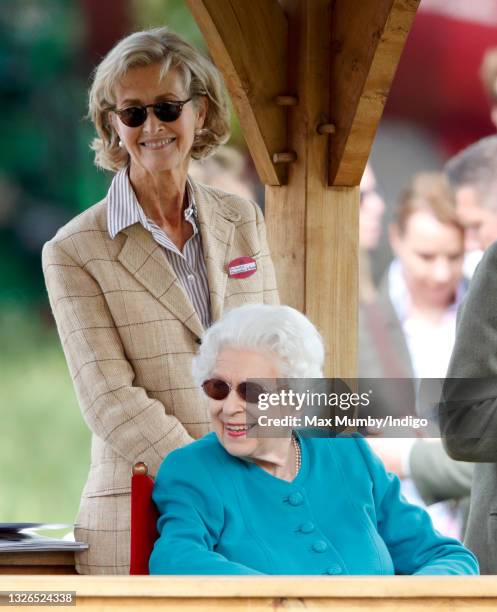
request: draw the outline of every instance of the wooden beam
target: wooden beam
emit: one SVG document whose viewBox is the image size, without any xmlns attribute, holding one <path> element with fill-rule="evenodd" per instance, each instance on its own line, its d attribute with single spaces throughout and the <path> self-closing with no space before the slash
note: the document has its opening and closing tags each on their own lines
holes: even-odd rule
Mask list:
<svg viewBox="0 0 497 612">
<path fill-rule="evenodd" d="M 183 610 L 203 612 L 207 610 L 245 611 L 304 610 L 324 610 L 360 612 L 367 610 L 404 612 L 421 612 L 447 610 L 495 610 L 497 603 L 497 580 L 492 576 L 299 576 L 162 576 L 0 576 L 1 603 L 8 604 L 8 592 L 76 592 L 76 610 L 107 611 L 139 610 L 154 612 L 165 610 Z M 26 604 L 19 609 L 28 609 Z"/>
<path fill-rule="evenodd" d="M 280 185 L 286 182 L 286 165 L 273 163 L 273 155 L 287 151 L 287 106 L 277 105 L 276 98 L 281 95 L 288 94 L 286 81 L 287 27 L 285 16 L 277 0 L 186 0 L 201 31 L 214 61 L 222 72 L 261 181 L 268 185 Z"/>
<path fill-rule="evenodd" d="M 357 4 L 348 0 L 333 0 L 331 26 L 332 37 L 331 46 L 331 85 L 332 97 L 330 101 L 329 119 L 335 126 L 335 134 L 330 137 L 329 185 L 350 186 L 358 185 L 364 170 L 397 66 L 420 0 L 361 0 L 359 10 Z"/>
</svg>

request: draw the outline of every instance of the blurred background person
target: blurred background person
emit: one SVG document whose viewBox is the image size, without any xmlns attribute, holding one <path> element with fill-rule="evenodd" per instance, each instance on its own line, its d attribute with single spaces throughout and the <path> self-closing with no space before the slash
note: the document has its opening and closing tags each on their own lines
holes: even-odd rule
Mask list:
<svg viewBox="0 0 497 612">
<path fill-rule="evenodd" d="M 372 254 L 378 246 L 382 230 L 382 223 L 385 210 L 385 203 L 378 189 L 376 178 L 370 163 L 367 163 L 360 185 L 359 256 L 359 300 L 362 305 L 371 304 L 376 300 L 377 293 L 372 274 L 371 265 Z"/>
<path fill-rule="evenodd" d="M 445 166 L 445 172 L 455 196 L 457 214 L 461 223 L 465 228 L 465 251 L 464 272 L 467 278 L 471 278 L 486 249 L 497 237 L 497 136 L 490 136 L 476 142 L 463 150 L 449 160 Z"/>
<path fill-rule="evenodd" d="M 495 127 L 497 128 L 497 47 L 494 47 L 487 49 L 484 55 L 480 69 L 480 76 L 490 104 L 490 117 Z"/>
<path fill-rule="evenodd" d="M 415 379 L 444 377 L 454 341 L 457 308 L 466 290 L 467 284 L 462 274 L 464 247 L 463 229 L 456 216 L 451 192 L 443 173 L 424 173 L 415 176 L 400 198 L 393 223 L 389 233 L 391 246 L 395 256 L 380 286 L 375 304 L 374 316 L 368 316 L 368 310 L 361 307 L 359 333 L 359 377 L 364 378 L 396 378 Z M 403 483 L 404 492 L 411 501 L 424 505 L 454 498 L 459 499 L 468 495 L 471 479 L 471 466 L 456 463 L 448 458 L 439 441 L 428 441 L 411 438 L 399 440 L 370 439 L 371 445 L 380 455 L 389 469 L 405 479 Z M 440 531 L 461 538 L 463 518 L 458 506 L 432 508 L 432 517 Z M 399 397 L 382 397 L 386 414 L 396 414 L 399 408 Z"/>
<path fill-rule="evenodd" d="M 466 297 L 459 311 L 456 340 L 444 388 L 444 399 L 446 403 L 440 411 L 440 420 L 444 443 L 451 456 L 458 460 L 475 462 L 473 485 L 465 542 L 477 554 L 483 574 L 497 574 L 497 541 L 495 527 L 495 502 L 497 493 L 496 432 L 496 394 L 495 383 L 496 379 L 495 356 L 497 348 L 495 309 L 495 296 L 497 292 L 497 200 L 497 136 L 484 139 L 465 149 L 447 163 L 446 167 L 458 199 L 458 213 L 471 232 L 473 240 L 484 252 L 483 259 L 477 266 Z M 474 388 L 471 379 L 475 379 Z"/>
<path fill-rule="evenodd" d="M 400 361 L 397 371 L 408 377 L 444 377 L 455 332 L 455 313 L 468 283 L 462 277 L 462 265 L 464 249 L 464 234 L 454 210 L 452 195 L 443 175 L 439 173 L 424 173 L 416 176 L 401 197 L 389 233 L 391 246 L 395 255 L 380 285 L 378 299 L 384 305 L 386 337 L 396 349 Z M 375 355 L 374 346 L 369 345 L 370 351 L 361 351 L 360 371 L 379 377 L 392 377 L 393 371 Z M 427 344 L 434 343 L 434 335 L 442 340 L 435 349 L 431 345 L 425 359 L 423 352 L 428 350 Z"/>
<path fill-rule="evenodd" d="M 497 238 L 497 136 L 490 136 L 480 140 L 466 148 L 453 157 L 446 163 L 445 172 L 454 193 L 457 215 L 461 224 L 465 227 L 465 247 L 468 252 L 478 250 L 482 252 L 490 246 Z"/>
<path fill-rule="evenodd" d="M 245 199 L 254 201 L 256 198 L 255 189 L 246 175 L 246 159 L 236 148 L 225 145 L 218 148 L 212 156 L 202 160 L 192 160 L 189 170 L 189 175 L 198 182 L 206 184 L 226 192 L 235 194 Z"/>
</svg>

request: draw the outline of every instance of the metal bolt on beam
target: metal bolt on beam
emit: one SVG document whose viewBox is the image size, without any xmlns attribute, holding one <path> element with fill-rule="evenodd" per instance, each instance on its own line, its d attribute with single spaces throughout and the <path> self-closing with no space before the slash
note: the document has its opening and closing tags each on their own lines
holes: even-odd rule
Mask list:
<svg viewBox="0 0 497 612">
<path fill-rule="evenodd" d="M 280 95 L 275 98 L 275 103 L 280 106 L 296 106 L 298 103 L 298 98 L 297 96 L 287 95 Z"/>
<path fill-rule="evenodd" d="M 277 164 L 278 163 L 288 163 L 295 162 L 297 159 L 297 154 L 293 151 L 287 151 L 289 152 L 274 153 L 272 157 L 273 163 Z"/>
<path fill-rule="evenodd" d="M 322 135 L 327 134 L 333 134 L 336 132 L 336 128 L 334 124 L 328 123 L 324 123 L 326 124 L 319 124 L 317 127 L 317 132 Z"/>
</svg>

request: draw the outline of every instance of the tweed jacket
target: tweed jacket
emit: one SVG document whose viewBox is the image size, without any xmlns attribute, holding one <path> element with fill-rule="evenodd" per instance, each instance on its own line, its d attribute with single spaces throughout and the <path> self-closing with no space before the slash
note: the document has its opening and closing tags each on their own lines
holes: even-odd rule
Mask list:
<svg viewBox="0 0 497 612">
<path fill-rule="evenodd" d="M 106 203 L 104 199 L 68 223 L 44 247 L 42 257 L 44 273 L 51 306 L 82 414 L 92 433 L 91 465 L 76 524 L 76 535 L 90 542 L 90 552 L 79 555 L 77 570 L 84 573 L 127 573 L 129 561 L 129 500 L 131 468 L 136 461 L 144 461 L 154 476 L 162 460 L 170 451 L 204 435 L 209 429 L 207 404 L 192 381 L 191 364 L 204 330 L 197 314 L 159 246 L 138 222 L 111 239 L 107 230 Z M 274 271 L 267 246 L 263 216 L 257 204 L 192 181 L 209 283 L 212 320 L 218 320 L 224 309 L 251 302 L 278 303 Z M 228 277 L 227 266 L 232 259 L 249 255 L 257 261 L 257 271 L 246 279 Z"/>
<path fill-rule="evenodd" d="M 445 445 L 451 457 L 458 460 L 475 462 L 471 501 L 465 543 L 478 556 L 482 574 L 497 574 L 497 310 L 496 306 L 497 286 L 497 241 L 488 248 L 477 268 L 464 301 L 459 310 L 456 339 L 444 389 L 444 401 L 441 405 L 440 419 Z"/>
</svg>

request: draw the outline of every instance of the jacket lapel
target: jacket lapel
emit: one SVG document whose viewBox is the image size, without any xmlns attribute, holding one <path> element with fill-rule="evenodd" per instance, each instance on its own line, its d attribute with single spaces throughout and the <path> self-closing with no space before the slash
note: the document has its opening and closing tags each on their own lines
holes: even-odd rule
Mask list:
<svg viewBox="0 0 497 612">
<path fill-rule="evenodd" d="M 137 223 L 122 231 L 127 236 L 118 258 L 122 265 L 155 297 L 198 337 L 203 336 L 203 327 L 194 308 L 163 253 L 162 248 L 154 240 L 150 233 L 143 228 L 141 224 Z"/>
<path fill-rule="evenodd" d="M 234 238 L 235 224 L 242 216 L 231 202 L 221 200 L 218 195 L 214 195 L 210 188 L 191 181 L 197 206 L 203 251 L 207 269 L 211 306 L 211 316 L 213 321 L 217 321 L 222 316 L 227 280 L 227 270 Z"/>
</svg>

